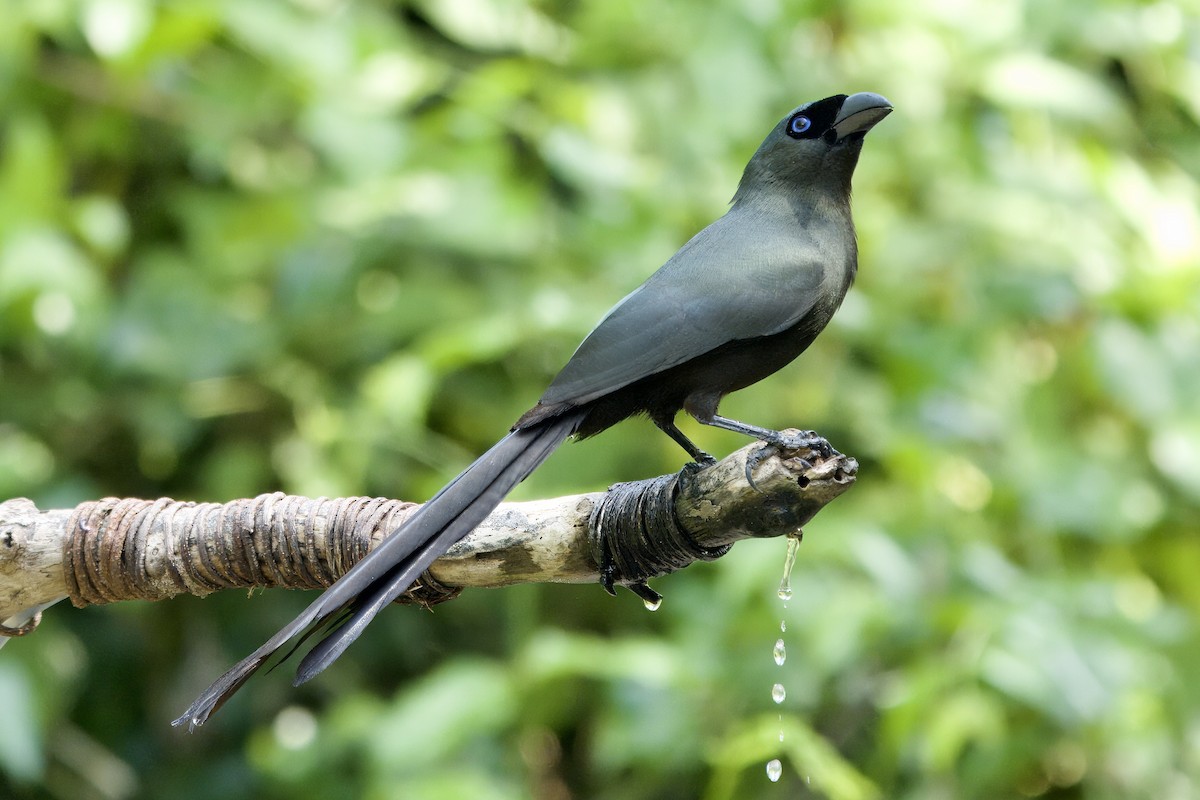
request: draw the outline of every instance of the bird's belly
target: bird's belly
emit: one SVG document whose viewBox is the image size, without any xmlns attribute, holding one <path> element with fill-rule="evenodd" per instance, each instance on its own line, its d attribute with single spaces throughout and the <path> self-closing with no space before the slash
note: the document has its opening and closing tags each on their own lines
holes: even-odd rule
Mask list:
<svg viewBox="0 0 1200 800">
<path fill-rule="evenodd" d="M 633 414 L 645 413 L 654 419 L 670 419 L 686 405 L 689 410 L 707 409 L 714 413 L 721 398 L 730 393 L 749 386 L 778 371 L 799 356 L 811 343 L 824 325 L 810 316 L 794 327 L 774 335 L 730 342 L 692 360 L 647 377 L 593 402 L 588 417 L 578 430 L 581 437 L 593 435 Z"/>
<path fill-rule="evenodd" d="M 691 394 L 715 394 L 722 396 L 747 387 L 775 373 L 794 360 L 810 345 L 825 324 L 813 325 L 814 320 L 808 319 L 779 334 L 752 339 L 734 341 L 720 347 L 701 358 L 680 366 L 682 383 L 691 386 Z"/>
</svg>

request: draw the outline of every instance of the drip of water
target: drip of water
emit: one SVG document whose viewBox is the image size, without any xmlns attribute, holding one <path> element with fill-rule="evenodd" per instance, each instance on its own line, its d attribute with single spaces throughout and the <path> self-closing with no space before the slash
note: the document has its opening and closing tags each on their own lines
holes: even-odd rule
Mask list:
<svg viewBox="0 0 1200 800">
<path fill-rule="evenodd" d="M 788 542 L 782 579 L 778 591 L 778 597 L 785 601 L 790 600 L 792 596 L 792 590 L 790 584 L 790 580 L 796 557 L 798 548 L 803 536 L 802 530 L 788 536 Z"/>
<path fill-rule="evenodd" d="M 658 611 L 662 604 L 662 600 L 661 596 L 656 599 L 644 599 L 643 603 L 645 608 L 649 611 L 653 612 Z"/>
<path fill-rule="evenodd" d="M 777 594 L 782 601 L 785 611 L 788 607 L 787 601 L 791 599 L 793 593 L 790 584 L 790 579 L 797 553 L 798 546 L 802 538 L 802 531 L 798 531 L 794 534 L 789 534 L 783 575 Z M 777 666 L 782 667 L 786 660 L 786 646 L 784 640 L 781 636 L 776 640 L 773 650 L 773 658 Z M 777 782 L 782 774 L 782 765 L 780 759 L 773 759 L 766 764 L 767 777 L 773 782 Z M 771 697 L 776 705 L 781 705 L 786 698 L 786 689 L 782 683 L 775 683 L 771 690 Z M 781 712 L 778 717 L 780 726 L 778 737 L 780 744 L 784 742 L 785 737 Z M 781 634 L 787 631 L 786 619 L 781 619 L 779 629 Z"/>
</svg>

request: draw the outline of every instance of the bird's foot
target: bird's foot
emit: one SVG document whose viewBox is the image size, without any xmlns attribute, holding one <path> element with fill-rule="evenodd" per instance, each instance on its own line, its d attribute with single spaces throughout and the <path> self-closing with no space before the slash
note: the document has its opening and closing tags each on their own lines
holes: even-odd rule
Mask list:
<svg viewBox="0 0 1200 800">
<path fill-rule="evenodd" d="M 705 454 L 701 454 L 706 457 L 704 461 L 698 460 L 685 463 L 681 469 L 677 477 L 678 485 L 682 488 L 690 486 L 698 475 L 707 468 L 717 463 L 715 459 Z"/>
<path fill-rule="evenodd" d="M 799 431 L 794 433 L 774 432 L 773 436 L 764 438 L 760 447 L 749 453 L 746 459 L 745 472 L 747 483 L 757 491 L 761 491 L 753 479 L 753 471 L 766 460 L 785 451 L 793 453 L 804 450 L 815 453 L 822 462 L 840 455 L 825 438 L 812 431 Z M 808 459 L 793 455 L 794 459 L 800 462 L 804 469 L 812 469 L 812 464 Z"/>
<path fill-rule="evenodd" d="M 745 464 L 745 477 L 751 488 L 758 492 L 762 491 L 757 485 L 752 474 L 761 463 L 778 454 L 782 450 L 789 450 L 794 448 L 782 446 L 765 440 L 761 446 L 750 452 L 747 456 Z M 811 469 L 812 465 L 807 460 L 797 457 L 805 469 Z"/>
<path fill-rule="evenodd" d="M 694 461 L 686 462 L 681 469 L 679 477 L 681 481 L 688 481 L 704 470 L 716 464 L 717 460 L 706 453 L 700 452 Z"/>
<path fill-rule="evenodd" d="M 817 454 L 821 460 L 828 460 L 841 454 L 823 437 L 811 431 L 799 431 L 794 433 L 776 432 L 774 436 L 765 439 L 766 442 L 782 450 L 791 451 L 808 450 Z"/>
</svg>

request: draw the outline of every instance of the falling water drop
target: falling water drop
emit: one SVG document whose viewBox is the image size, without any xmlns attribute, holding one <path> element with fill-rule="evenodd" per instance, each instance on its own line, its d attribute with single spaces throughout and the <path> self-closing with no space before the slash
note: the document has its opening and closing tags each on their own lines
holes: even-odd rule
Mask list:
<svg viewBox="0 0 1200 800">
<path fill-rule="evenodd" d="M 792 595 L 790 578 L 797 554 L 797 549 L 802 537 L 802 531 L 798 531 L 794 534 L 789 535 L 783 575 L 777 594 L 782 601 L 785 612 Z M 786 660 L 786 646 L 784 640 L 781 636 L 776 641 L 773 648 L 773 658 L 777 666 L 782 667 Z M 766 764 L 767 775 L 772 782 L 777 782 L 782 774 L 782 764 L 778 759 L 774 759 Z M 786 697 L 786 689 L 782 683 L 775 683 L 771 690 L 771 697 L 776 705 L 781 705 Z M 785 733 L 781 713 L 779 713 L 779 743 L 784 743 Z M 779 629 L 781 635 L 787 631 L 786 619 L 781 619 Z"/>
<path fill-rule="evenodd" d="M 778 591 L 779 598 L 785 601 L 790 600 L 792 596 L 792 590 L 790 584 L 790 580 L 796 557 L 798 547 L 803 537 L 802 530 L 788 536 L 788 542 L 782 579 Z"/>
</svg>

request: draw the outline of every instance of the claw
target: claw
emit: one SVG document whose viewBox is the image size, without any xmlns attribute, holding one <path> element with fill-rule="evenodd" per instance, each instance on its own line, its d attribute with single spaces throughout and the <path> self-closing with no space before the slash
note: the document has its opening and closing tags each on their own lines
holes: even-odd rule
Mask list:
<svg viewBox="0 0 1200 800">
<path fill-rule="evenodd" d="M 810 441 L 809 447 L 819 455 L 822 460 L 828 460 L 839 454 L 825 438 L 818 436 L 814 436 Z"/>
<path fill-rule="evenodd" d="M 701 451 L 695 460 L 687 462 L 684 464 L 680 471 L 685 477 L 691 477 L 703 470 L 716 464 L 718 460 L 710 455 Z"/>
<path fill-rule="evenodd" d="M 716 462 L 716 460 L 709 457 L 711 462 L 702 463 L 695 461 L 686 462 L 680 470 L 677 477 L 678 485 L 682 488 L 690 486 L 693 482 L 698 474 Z"/>
<path fill-rule="evenodd" d="M 763 442 L 761 446 L 747 455 L 745 467 L 745 477 L 751 488 L 760 493 L 763 492 L 757 485 L 753 477 L 753 471 L 762 463 L 771 457 L 779 454 L 782 449 L 795 449 L 785 447 L 769 442 Z M 793 459 L 799 461 L 805 470 L 812 470 L 812 465 L 808 460 L 795 455 Z"/>
<path fill-rule="evenodd" d="M 747 482 L 751 488 L 757 492 L 762 493 L 762 491 L 757 485 L 753 477 L 753 471 L 765 460 L 778 452 L 778 447 L 772 444 L 764 442 L 761 447 L 754 450 L 747 455 L 745 463 L 745 475 Z"/>
</svg>

